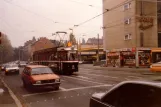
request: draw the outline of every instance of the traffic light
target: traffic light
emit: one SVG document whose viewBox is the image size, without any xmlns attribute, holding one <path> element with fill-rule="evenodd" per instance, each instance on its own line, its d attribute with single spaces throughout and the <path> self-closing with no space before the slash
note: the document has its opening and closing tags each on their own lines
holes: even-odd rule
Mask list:
<svg viewBox="0 0 161 107">
<path fill-rule="evenodd" d="M 2 33 L 0 31 L 0 46 L 2 43 Z"/>
</svg>

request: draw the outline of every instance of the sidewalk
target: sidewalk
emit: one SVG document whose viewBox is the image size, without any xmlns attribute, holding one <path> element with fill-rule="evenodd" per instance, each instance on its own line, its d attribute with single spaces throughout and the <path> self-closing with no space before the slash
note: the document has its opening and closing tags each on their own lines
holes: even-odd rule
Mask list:
<svg viewBox="0 0 161 107">
<path fill-rule="evenodd" d="M 15 102 L 11 96 L 7 88 L 5 87 L 0 78 L 0 107 L 17 107 L 16 103 Z M 4 91 L 2 94 L 1 91 Z M 1 77 L 0 77 L 1 78 Z"/>
<path fill-rule="evenodd" d="M 117 71 L 121 71 L 134 72 L 147 73 L 152 73 L 149 68 L 136 68 L 122 67 L 103 67 L 97 66 L 93 66 L 93 64 L 81 64 L 80 66 L 79 64 L 80 68 L 90 69 L 101 70 Z"/>
</svg>

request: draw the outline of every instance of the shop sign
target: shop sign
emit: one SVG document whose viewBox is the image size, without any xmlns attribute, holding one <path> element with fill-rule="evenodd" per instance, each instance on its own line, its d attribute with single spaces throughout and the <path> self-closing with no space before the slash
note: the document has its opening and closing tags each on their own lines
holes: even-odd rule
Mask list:
<svg viewBox="0 0 161 107">
<path fill-rule="evenodd" d="M 132 52 L 135 52 L 136 50 L 136 48 L 134 46 L 132 49 Z"/>
<path fill-rule="evenodd" d="M 120 51 L 131 51 L 131 48 L 124 48 Z"/>
<path fill-rule="evenodd" d="M 137 50 L 152 50 L 149 48 L 137 48 Z"/>
<path fill-rule="evenodd" d="M 144 17 L 140 17 L 136 18 L 138 19 L 138 22 L 140 22 L 140 26 L 139 27 L 141 30 L 145 30 L 152 27 L 153 25 L 153 21 L 155 20 L 151 17 L 147 17 L 143 16 Z"/>
<path fill-rule="evenodd" d="M 122 52 L 124 56 L 125 55 L 134 55 L 136 53 L 132 52 Z"/>
<path fill-rule="evenodd" d="M 118 53 L 107 53 L 107 56 L 118 56 L 120 54 Z"/>
</svg>

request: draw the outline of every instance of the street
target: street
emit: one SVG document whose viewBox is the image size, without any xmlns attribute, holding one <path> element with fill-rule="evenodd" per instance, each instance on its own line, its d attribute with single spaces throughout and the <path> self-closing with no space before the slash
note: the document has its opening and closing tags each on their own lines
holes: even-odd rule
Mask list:
<svg viewBox="0 0 161 107">
<path fill-rule="evenodd" d="M 27 90 L 22 86 L 21 75 L 13 74 L 6 76 L 2 73 L 3 80 L 7 85 L 13 92 L 24 106 L 31 107 L 59 107 L 89 107 L 90 96 L 91 97 L 93 93 L 105 92 L 107 91 L 113 86 L 122 81 L 129 80 L 150 80 L 150 78 L 154 76 L 152 75 L 144 75 L 138 72 L 133 72 L 115 71 L 101 70 L 97 70 L 90 68 L 85 68 L 84 66 L 80 65 L 79 72 L 72 74 L 74 75 L 68 76 L 60 75 L 61 79 L 61 83 L 60 88 L 58 91 L 54 91 L 53 89 L 47 88 L 31 90 Z M 23 68 L 20 68 L 20 69 L 22 73 Z"/>
</svg>

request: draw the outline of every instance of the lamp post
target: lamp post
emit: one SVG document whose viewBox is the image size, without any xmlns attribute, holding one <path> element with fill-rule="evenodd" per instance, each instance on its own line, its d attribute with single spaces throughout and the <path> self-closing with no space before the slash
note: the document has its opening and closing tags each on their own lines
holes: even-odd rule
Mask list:
<svg viewBox="0 0 161 107">
<path fill-rule="evenodd" d="M 97 53 L 98 51 L 97 56 L 97 61 L 99 61 L 99 33 L 98 35 L 98 49 Z"/>
</svg>

